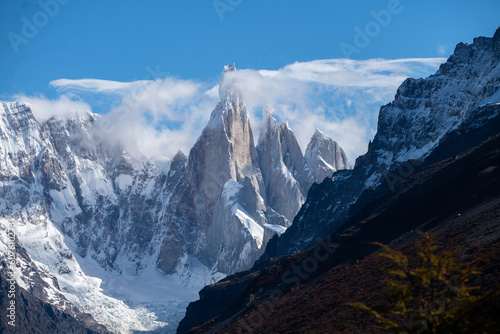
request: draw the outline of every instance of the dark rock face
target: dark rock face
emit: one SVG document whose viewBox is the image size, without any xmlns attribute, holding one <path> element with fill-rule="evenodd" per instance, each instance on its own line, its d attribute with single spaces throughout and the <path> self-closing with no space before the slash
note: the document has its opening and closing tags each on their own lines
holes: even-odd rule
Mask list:
<svg viewBox="0 0 500 334">
<path fill-rule="evenodd" d="M 253 271 L 246 276 L 244 272 L 233 275 L 213 285 L 206 286 L 199 292 L 200 298 L 197 302 L 190 303 L 186 311 L 190 316 L 183 319 L 178 325 L 177 333 L 185 333 L 192 328 L 213 318 L 227 309 L 228 305 L 232 305 L 241 295 L 258 273 Z"/>
<path fill-rule="evenodd" d="M 212 319 L 228 310 L 239 307 L 241 297 L 259 275 L 260 275 L 270 267 L 277 265 L 290 266 L 291 260 L 283 258 L 278 258 L 268 259 L 257 264 L 249 270 L 240 272 L 232 275 L 214 284 L 205 287 L 199 293 L 200 299 L 189 304 L 186 312 L 186 316 L 180 323 L 176 332 L 182 334 Z"/>
<path fill-rule="evenodd" d="M 406 79 L 397 91 L 394 101 L 380 108 L 377 133 L 368 148 L 368 152 L 356 160 L 355 168 L 351 171 L 341 171 L 334 174 L 333 179 L 327 179 L 320 185 L 312 187 L 307 200 L 296 217 L 292 226 L 280 238 L 274 237 L 268 250 L 263 257 L 294 253 L 313 247 L 317 238 L 322 238 L 338 228 L 348 217 L 351 206 L 358 207 L 363 205 L 354 205 L 365 191 L 364 202 L 370 192 L 372 196 L 388 190 L 405 175 L 406 161 L 411 160 L 415 162 L 409 170 L 416 168 L 418 164 L 417 160 L 424 158 L 436 147 L 446 134 L 466 123 L 470 127 L 479 126 L 484 123 L 487 117 L 483 117 L 484 105 L 498 103 L 500 86 L 500 47 L 498 30 L 493 38 L 480 37 L 474 40 L 474 45 L 459 44 L 455 52 L 440 68 L 434 75 L 424 79 Z M 489 117 L 494 117 L 499 111 L 491 107 Z M 390 170 L 399 170 L 399 173 L 386 174 Z"/>
</svg>

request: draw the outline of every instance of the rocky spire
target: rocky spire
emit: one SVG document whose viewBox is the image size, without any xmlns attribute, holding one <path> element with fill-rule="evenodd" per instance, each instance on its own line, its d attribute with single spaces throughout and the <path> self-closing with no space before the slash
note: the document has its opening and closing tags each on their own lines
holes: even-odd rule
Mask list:
<svg viewBox="0 0 500 334">
<path fill-rule="evenodd" d="M 248 267 L 255 261 L 264 239 L 255 237 L 252 231 L 263 229 L 265 206 L 262 177 L 257 158 L 251 126 L 246 106 L 230 74 L 237 72 L 233 64 L 225 67 L 221 80 L 220 93 L 221 100 L 212 113 L 209 123 L 190 151 L 186 173 L 186 191 L 180 204 L 184 216 L 189 220 L 188 224 L 193 231 L 194 238 L 190 241 L 201 261 L 210 268 L 217 264 L 217 270 L 228 273 Z M 244 249 L 248 249 L 246 256 L 239 256 Z M 231 254 L 222 254 L 230 249 Z M 228 196 L 221 196 L 224 192 Z"/>
<path fill-rule="evenodd" d="M 225 66 L 221 78 L 219 88 L 219 96 L 221 101 L 226 101 L 224 100 L 230 99 L 234 101 L 241 99 L 241 93 L 240 89 L 237 84 L 237 71 L 234 63 Z"/>
<path fill-rule="evenodd" d="M 304 199 L 300 186 L 294 176 L 286 166 L 283 160 L 283 154 L 281 129 L 273 116 L 271 107 L 266 106 L 263 111 L 263 117 L 257 149 L 260 167 L 264 182 L 267 201 L 269 206 L 286 217 L 289 222 L 291 222 L 303 203 Z"/>
<path fill-rule="evenodd" d="M 345 153 L 338 143 L 319 130 L 317 128 L 306 149 L 305 158 L 309 165 L 316 181 L 316 182 L 321 183 L 325 177 L 330 177 L 335 171 L 345 169 L 352 169 L 352 165 Z"/>
</svg>

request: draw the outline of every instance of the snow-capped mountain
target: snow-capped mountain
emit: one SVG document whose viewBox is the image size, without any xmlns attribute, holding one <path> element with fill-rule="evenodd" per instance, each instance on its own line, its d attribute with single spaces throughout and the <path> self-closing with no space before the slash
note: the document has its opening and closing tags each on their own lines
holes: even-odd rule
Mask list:
<svg viewBox="0 0 500 334">
<path fill-rule="evenodd" d="M 139 227 L 149 221 L 148 210 L 144 210 L 140 219 L 134 220 L 130 216 L 139 215 L 149 202 L 156 203 L 162 199 L 161 190 L 155 183 L 160 175 L 159 170 L 147 161 L 133 161 L 125 155 L 112 159 L 111 151 L 105 149 L 92 132 L 97 116 L 87 114 L 78 116 L 73 115 L 63 120 L 51 119 L 40 124 L 35 118 L 29 106 L 21 103 L 0 103 L 0 163 L 1 173 L 0 214 L 3 255 L 7 250 L 9 226 L 14 226 L 17 245 L 18 285 L 43 300 L 69 312 L 74 305 L 82 311 L 91 313 L 97 321 L 105 324 L 111 331 L 148 330 L 161 325 L 152 314 L 142 309 L 131 309 L 122 301 L 104 294 L 101 290 L 101 279 L 87 274 L 96 267 L 105 270 L 132 274 L 141 266 L 145 267 L 149 248 L 137 245 L 137 237 L 143 238 L 152 232 L 138 233 Z M 134 211 L 133 197 L 137 198 L 135 204 L 146 202 Z M 135 260 L 141 256 L 144 261 L 140 264 Z"/>
<path fill-rule="evenodd" d="M 398 89 L 393 102 L 381 107 L 378 122 L 378 130 L 365 155 L 359 157 L 353 170 L 340 171 L 334 174 L 333 179 L 327 179 L 320 185 L 313 187 L 306 202 L 296 217 L 292 226 L 279 238 L 274 238 L 264 257 L 298 252 L 309 248 L 334 231 L 345 221 L 347 217 L 368 202 L 372 193 L 391 190 L 395 185 L 411 175 L 419 165 L 419 160 L 428 156 L 450 132 L 462 126 L 466 128 L 478 127 L 486 123 L 498 113 L 498 108 L 488 108 L 487 106 L 500 103 L 500 28 L 492 38 L 484 37 L 475 38 L 473 44 L 458 43 L 454 52 L 435 74 L 423 79 L 407 78 Z M 356 203 L 364 191 L 366 198 Z"/>
<path fill-rule="evenodd" d="M 286 230 L 303 203 L 310 185 L 338 169 L 349 168 L 350 164 L 341 149 L 328 137 L 315 135 L 304 156 L 291 129 L 283 122 L 279 127 L 269 108 L 264 113 L 262 131 L 256 148 L 243 95 L 222 75 L 220 89 L 221 100 L 212 113 L 208 124 L 187 157 L 180 151 L 171 162 L 167 173 L 153 161 L 132 155 L 109 143 L 99 130 L 102 117 L 89 113 L 68 115 L 64 118 L 36 119 L 29 105 L 16 102 L 1 102 L 0 108 L 0 252 L 8 253 L 8 226 L 16 226 L 16 243 L 21 255 L 17 259 L 20 270 L 18 282 L 21 287 L 41 299 L 67 311 L 76 306 L 113 331 L 151 330 L 164 325 L 150 310 L 154 308 L 174 313 L 170 320 L 179 320 L 187 302 L 196 298 L 196 293 L 202 286 L 234 272 L 249 268 L 263 253 L 268 240 Z M 224 71 L 236 71 L 234 65 L 226 67 Z M 145 282 L 150 286 L 146 291 Z"/>
</svg>

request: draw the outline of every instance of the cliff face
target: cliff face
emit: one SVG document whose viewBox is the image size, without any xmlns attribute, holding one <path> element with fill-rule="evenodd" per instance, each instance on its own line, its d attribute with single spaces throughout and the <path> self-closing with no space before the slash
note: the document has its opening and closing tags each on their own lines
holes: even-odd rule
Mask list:
<svg viewBox="0 0 500 334">
<path fill-rule="evenodd" d="M 262 121 L 261 130 L 257 147 L 257 151 L 265 188 L 265 195 L 270 207 L 276 211 L 281 213 L 288 221 L 292 221 L 298 210 L 303 203 L 304 199 L 299 180 L 307 179 L 308 177 L 305 170 L 294 168 L 296 164 L 294 159 L 304 160 L 300 147 L 292 145 L 296 141 L 293 132 L 289 131 L 285 135 L 273 116 L 271 108 L 265 108 Z M 285 162 L 285 156 L 289 159 L 288 164 L 291 168 L 288 168 Z M 298 168 L 303 167 L 299 163 Z M 307 185 L 304 186 L 308 189 Z"/>
<path fill-rule="evenodd" d="M 227 273 L 250 266 L 254 261 L 266 238 L 263 225 L 266 220 L 264 214 L 266 210 L 265 201 L 261 194 L 263 186 L 262 176 L 259 168 L 247 110 L 239 95 L 226 95 L 212 113 L 209 123 L 191 150 L 186 171 L 186 188 L 179 204 L 179 216 L 185 218 L 190 229 L 186 235 L 188 239 L 189 251 L 209 267 Z M 243 254 L 244 249 L 247 254 Z"/>
</svg>

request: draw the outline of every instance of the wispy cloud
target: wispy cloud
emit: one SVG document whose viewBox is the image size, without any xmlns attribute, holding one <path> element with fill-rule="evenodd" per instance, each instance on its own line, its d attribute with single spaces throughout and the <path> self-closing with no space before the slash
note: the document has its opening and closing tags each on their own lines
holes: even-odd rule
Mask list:
<svg viewBox="0 0 500 334">
<path fill-rule="evenodd" d="M 442 45 L 438 45 L 437 47 L 437 51 L 439 56 L 443 56 L 446 55 L 446 48 L 447 50 L 446 46 Z"/>
<path fill-rule="evenodd" d="M 402 81 L 408 77 L 427 76 L 435 71 L 444 58 L 390 59 L 375 59 L 360 61 L 345 59 L 321 60 L 291 64 L 277 70 L 241 70 L 225 73 L 224 84 L 236 85 L 242 93 L 249 109 L 256 138 L 258 133 L 262 107 L 267 104 L 272 107 L 277 118 L 289 122 L 304 150 L 315 128 L 319 128 L 341 144 L 351 159 L 365 153 L 368 141 L 374 136 L 379 107 L 391 100 Z M 64 116 L 64 108 L 88 110 L 90 106 L 74 97 L 89 94 L 97 96 L 101 99 L 118 99 L 118 104 L 102 116 L 111 125 L 106 133 L 107 140 L 121 143 L 130 151 L 160 160 L 169 160 L 180 148 L 187 153 L 206 124 L 212 111 L 219 99 L 218 93 L 219 87 L 214 84 L 168 77 L 163 79 L 122 82 L 94 79 L 81 79 L 77 80 L 59 79 L 50 83 L 62 96 L 57 100 L 49 100 L 42 97 L 27 98 L 40 119 L 49 115 Z M 51 114 L 51 104 L 57 106 Z"/>
<path fill-rule="evenodd" d="M 120 103 L 102 116 L 100 123 L 107 124 L 100 129 L 106 140 L 110 142 L 123 145 L 127 151 L 133 154 L 138 154 L 161 161 L 165 161 L 171 158 L 179 149 L 188 152 L 195 139 L 200 133 L 218 99 L 214 95 L 207 84 L 193 81 L 168 77 L 163 79 L 128 82 L 119 82 L 106 80 L 92 79 L 69 80 L 63 79 L 53 81 L 49 84 L 64 93 L 71 92 L 75 94 L 90 93 L 101 96 L 102 99 L 115 99 L 119 97 Z"/>
<path fill-rule="evenodd" d="M 74 80 L 70 79 L 59 79 L 50 82 L 50 85 L 58 89 L 60 92 L 73 89 L 81 90 L 85 90 L 93 92 L 100 92 L 98 93 L 108 92 L 116 94 L 125 94 L 134 88 L 138 88 L 144 86 L 148 84 L 147 80 L 136 81 L 132 82 L 120 82 L 108 80 L 96 79 L 78 79 Z"/>
<path fill-rule="evenodd" d="M 106 133 L 108 139 L 124 145 L 132 153 L 138 153 L 157 160 L 168 160 L 180 149 L 187 153 L 208 120 L 211 111 L 214 107 L 218 99 L 204 89 L 204 85 L 194 82 L 170 78 L 153 81 L 139 89 L 135 89 L 125 96 L 122 103 L 103 116 L 114 126 L 110 131 Z"/>
</svg>

